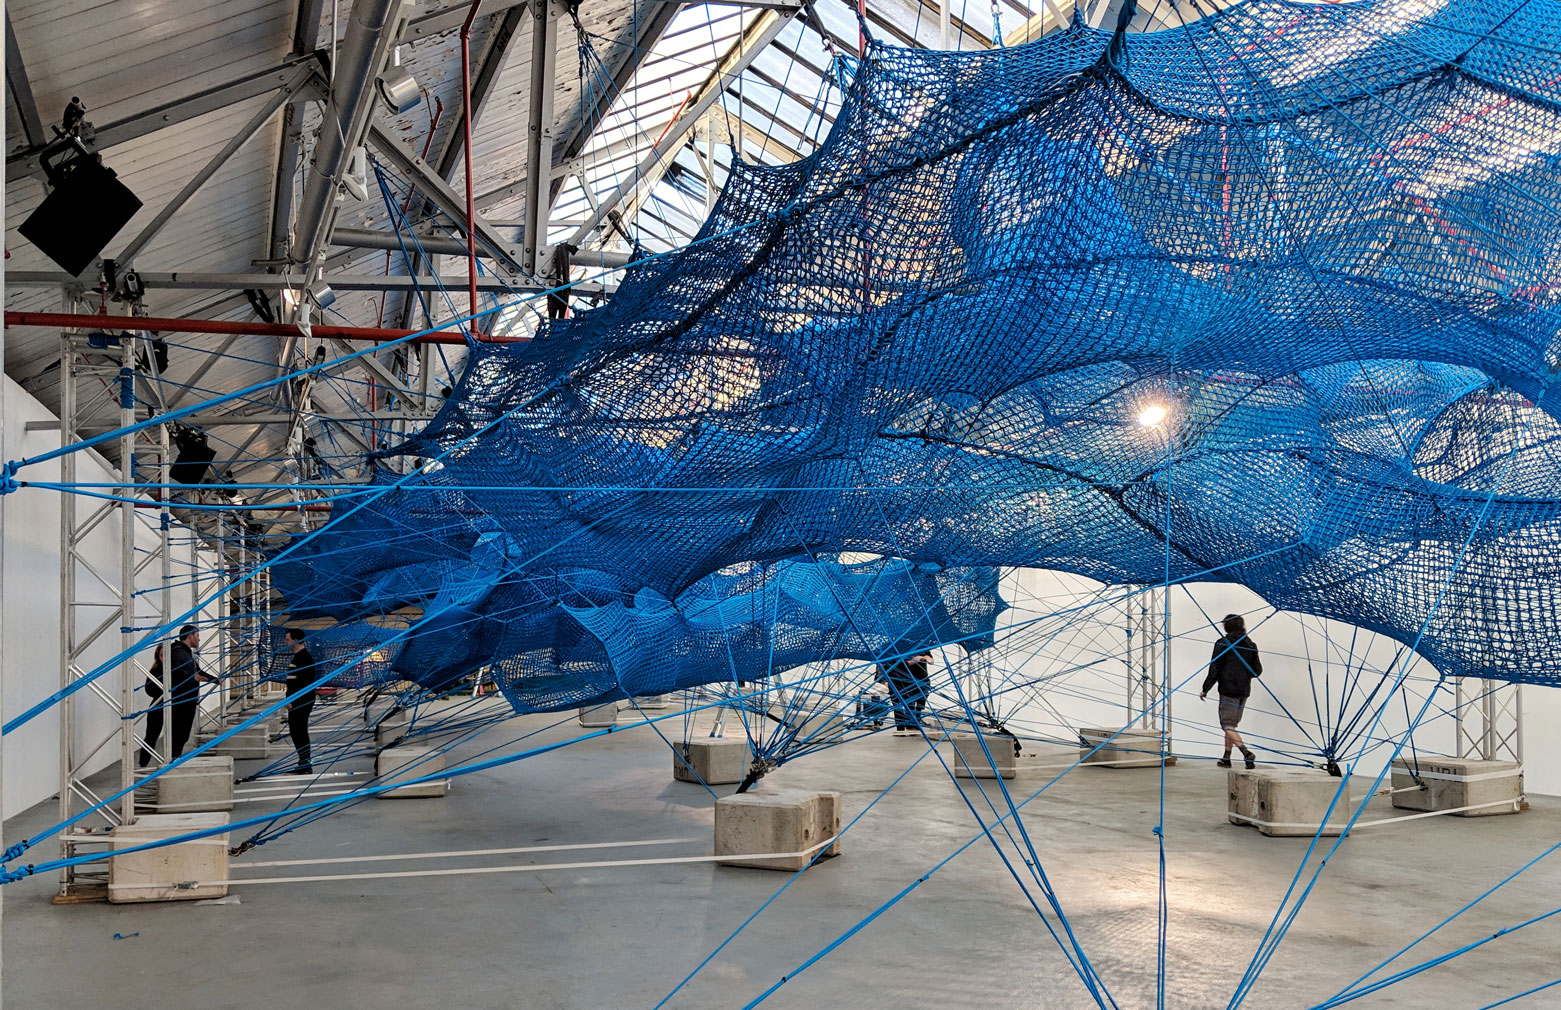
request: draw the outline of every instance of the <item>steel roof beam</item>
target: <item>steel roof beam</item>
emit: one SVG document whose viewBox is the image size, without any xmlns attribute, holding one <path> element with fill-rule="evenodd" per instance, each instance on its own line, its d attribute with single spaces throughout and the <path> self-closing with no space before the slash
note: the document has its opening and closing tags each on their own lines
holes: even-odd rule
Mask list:
<svg viewBox="0 0 1561 1010">
<path fill-rule="evenodd" d="M 490 33 L 486 48 L 478 63 L 478 70 L 472 81 L 470 95 L 473 128 L 478 123 L 507 62 L 527 9 L 525 2 L 494 11 L 502 14 L 494 31 Z M 467 110 L 462 109 L 453 130 L 448 136 L 434 162 L 434 169 L 442 179 L 449 180 L 463 153 L 463 138 L 465 133 Z M 411 296 L 403 300 L 400 310 L 401 326 L 409 326 L 418 303 Z M 422 270 L 425 264 L 422 253 L 413 252 L 411 265 L 414 273 Z"/>
<path fill-rule="evenodd" d="M 404 239 L 393 232 L 364 229 L 337 228 L 333 234 L 333 244 L 348 247 L 400 251 L 403 241 L 411 245 L 411 238 Z M 428 254 L 467 257 L 468 251 L 465 241 L 453 236 L 420 233 L 415 234 L 416 245 Z M 621 267 L 628 262 L 627 255 L 589 251 L 571 255 L 571 265 L 580 265 Z M 485 248 L 478 248 L 478 258 L 492 259 L 494 255 Z M 326 275 L 326 280 L 335 286 L 331 275 Z"/>
<path fill-rule="evenodd" d="M 103 151 L 198 117 L 265 94 L 288 85 L 299 67 L 306 64 L 321 70 L 320 58 L 312 54 L 288 58 L 276 67 L 243 75 L 225 83 L 159 105 L 96 128 L 90 139 L 96 150 Z M 30 147 L 6 156 L 6 177 L 12 179 L 43 174 L 38 157 L 42 150 L 39 145 Z M 316 80 L 324 80 L 321 73 Z"/>
<path fill-rule="evenodd" d="M 169 221 L 200 188 L 227 163 L 229 159 L 269 122 L 279 109 L 308 86 L 313 78 L 313 69 L 306 66 L 295 71 L 294 79 L 271 97 L 228 141 L 131 241 L 118 255 L 115 262 L 127 266 L 133 264 L 135 256 L 160 233 Z M 109 278 L 111 287 L 115 279 Z"/>
<path fill-rule="evenodd" d="M 555 201 L 569 170 L 559 173 L 559 163 L 573 163 L 589 143 L 617 100 L 629 86 L 682 7 L 683 0 L 650 0 L 651 9 L 647 18 L 631 18 L 630 30 L 637 24 L 639 28 L 638 35 L 630 41 L 628 52 L 611 74 L 610 85 L 592 97 L 581 86 L 578 107 L 581 113 L 575 130 L 555 148 L 554 171 L 551 195 Z"/>
<path fill-rule="evenodd" d="M 485 50 L 477 61 L 471 87 L 472 121 L 474 128 L 481 120 L 484 109 L 495 91 L 498 80 L 507 62 L 527 11 L 527 4 L 517 4 L 504 11 L 495 28 L 489 35 Z M 461 138 L 464 130 L 465 110 L 463 110 L 433 163 L 441 178 L 449 179 L 462 155 Z"/>
<path fill-rule="evenodd" d="M 422 15 L 411 19 L 402 33 L 403 41 L 417 41 L 450 31 L 460 30 L 469 9 L 469 3 L 460 3 L 442 10 Z M 485 0 L 485 14 L 494 14 L 526 6 L 526 0 Z"/>
<path fill-rule="evenodd" d="M 631 197 L 625 219 L 630 220 L 644 196 L 630 196 L 637 192 L 646 193 L 655 186 L 670 165 L 670 160 L 684 140 L 688 131 L 738 78 L 748 66 L 790 23 L 800 7 L 787 14 L 766 9 L 723 59 L 693 102 L 668 128 L 660 141 L 637 166 L 632 176 L 599 203 L 586 222 L 567 240 L 570 245 L 582 248 L 585 241 L 618 206 L 627 197 Z"/>
<path fill-rule="evenodd" d="M 550 277 L 552 272 L 547 253 L 547 226 L 551 201 L 552 168 L 554 163 L 554 86 L 557 74 L 557 54 L 560 22 L 564 5 L 562 0 L 533 0 L 529 8 L 532 14 L 532 40 L 530 66 L 529 105 L 524 176 L 526 182 L 521 266 L 532 277 Z"/>
<path fill-rule="evenodd" d="M 27 147 L 42 147 L 49 139 L 40 117 L 8 9 L 5 14 L 5 72 L 7 87 L 18 113 Z"/>
<path fill-rule="evenodd" d="M 384 157 L 402 175 L 415 185 L 421 198 L 433 203 L 451 222 L 465 223 L 465 197 L 457 193 L 451 185 L 437 174 L 434 169 L 375 122 L 369 129 L 368 139 L 378 154 Z M 498 253 L 497 260 L 510 270 L 519 271 L 521 263 L 520 251 L 511 240 L 502 235 L 479 215 L 474 223 L 478 239 Z"/>
<path fill-rule="evenodd" d="M 142 273 L 138 275 L 147 289 L 190 290 L 298 290 L 298 277 L 269 273 L 206 273 L 181 271 L 174 273 Z M 441 286 L 453 289 L 467 287 L 467 278 L 463 276 L 346 275 L 326 273 L 323 278 L 336 291 L 410 291 L 414 286 L 437 291 Z M 80 279 L 59 271 L 6 271 L 5 282 L 10 287 L 59 287 L 70 284 L 81 284 Z M 506 280 L 488 276 L 478 277 L 478 290 L 504 294 L 526 293 L 542 290 L 540 285 L 517 279 Z M 602 294 L 601 284 L 577 284 L 576 291 L 582 294 Z M 597 263 L 583 251 L 579 258 L 584 262 Z"/>
</svg>

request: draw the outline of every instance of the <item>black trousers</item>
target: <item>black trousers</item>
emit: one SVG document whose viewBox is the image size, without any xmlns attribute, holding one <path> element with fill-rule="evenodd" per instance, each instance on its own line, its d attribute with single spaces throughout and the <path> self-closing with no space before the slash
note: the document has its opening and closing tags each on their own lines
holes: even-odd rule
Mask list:
<svg viewBox="0 0 1561 1010">
<path fill-rule="evenodd" d="M 312 704 L 301 706 L 295 704 L 290 707 L 287 718 L 290 735 L 296 750 L 299 766 L 311 766 L 311 745 L 308 726 L 313 706 Z"/>
<path fill-rule="evenodd" d="M 886 670 L 886 678 L 890 691 L 890 703 L 894 711 L 896 729 L 916 729 L 920 725 L 919 714 L 925 706 L 926 689 L 922 682 L 903 666 L 896 664 Z"/>
<path fill-rule="evenodd" d="M 188 741 L 195 722 L 200 699 L 193 697 L 186 700 L 175 700 L 172 705 L 172 715 L 171 756 L 176 759 L 181 756 L 185 746 Z M 158 720 L 160 725 L 161 716 L 159 711 Z"/>
<path fill-rule="evenodd" d="M 164 720 L 162 698 L 160 694 L 153 697 L 147 713 L 145 740 L 145 750 L 149 753 L 155 753 L 161 736 Z M 147 759 L 143 757 L 141 762 L 145 764 Z"/>
</svg>

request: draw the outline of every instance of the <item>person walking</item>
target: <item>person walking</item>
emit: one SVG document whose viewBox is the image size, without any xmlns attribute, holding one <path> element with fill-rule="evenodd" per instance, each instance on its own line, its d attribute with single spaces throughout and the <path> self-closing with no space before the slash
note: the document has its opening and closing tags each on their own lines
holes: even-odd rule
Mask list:
<svg viewBox="0 0 1561 1010">
<path fill-rule="evenodd" d="M 1200 700 L 1205 700 L 1211 687 L 1219 687 L 1218 718 L 1224 734 L 1224 752 L 1217 765 L 1223 768 L 1230 768 L 1232 748 L 1239 747 L 1248 770 L 1256 768 L 1255 757 L 1237 730 L 1251 689 L 1251 681 L 1263 673 L 1258 648 L 1247 634 L 1244 618 L 1233 613 L 1223 618 L 1224 634 L 1215 644 L 1207 675 L 1200 693 Z"/>
<path fill-rule="evenodd" d="M 199 688 L 202 683 L 215 683 L 217 679 L 201 670 L 196 659 L 200 641 L 200 630 L 194 625 L 184 625 L 168 649 L 170 690 L 172 712 L 170 745 L 171 758 L 177 759 L 181 756 L 195 722 L 199 706 Z M 161 729 L 159 717 L 157 729 Z"/>
<path fill-rule="evenodd" d="M 308 724 L 317 695 L 313 685 L 318 676 L 315 660 L 304 645 L 305 631 L 291 627 L 285 634 L 285 641 L 292 653 L 292 659 L 286 683 L 286 690 L 290 700 L 287 711 L 288 728 L 297 753 L 297 764 L 290 774 L 309 774 L 313 772 L 311 749 Z"/>
</svg>

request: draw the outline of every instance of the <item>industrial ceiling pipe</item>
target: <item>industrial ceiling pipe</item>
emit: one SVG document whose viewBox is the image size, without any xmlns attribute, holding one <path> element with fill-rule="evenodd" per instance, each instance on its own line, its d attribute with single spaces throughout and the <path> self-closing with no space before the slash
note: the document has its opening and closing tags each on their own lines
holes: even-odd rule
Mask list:
<svg viewBox="0 0 1561 1010">
<path fill-rule="evenodd" d="M 35 326 L 60 329 L 93 329 L 107 331 L 143 331 L 165 333 L 198 333 L 224 335 L 295 337 L 299 335 L 298 327 L 289 324 L 131 316 L 112 316 L 87 313 L 66 313 L 5 311 L 4 326 Z M 314 338 L 381 343 L 401 340 L 423 331 L 372 327 L 314 325 L 310 332 Z M 467 337 L 458 331 L 438 331 L 415 336 L 409 343 L 466 345 Z M 484 337 L 484 343 L 505 343 L 524 342 L 528 337 Z"/>
<path fill-rule="evenodd" d="M 295 223 L 291 260 L 312 270 L 312 259 L 324 246 L 323 240 L 335 195 L 347 165 L 349 152 L 362 136 L 377 95 L 378 61 L 384 53 L 384 34 L 404 0 L 359 0 L 353 5 L 344 39 L 337 53 L 329 102 L 325 106 L 314 158 Z"/>
</svg>

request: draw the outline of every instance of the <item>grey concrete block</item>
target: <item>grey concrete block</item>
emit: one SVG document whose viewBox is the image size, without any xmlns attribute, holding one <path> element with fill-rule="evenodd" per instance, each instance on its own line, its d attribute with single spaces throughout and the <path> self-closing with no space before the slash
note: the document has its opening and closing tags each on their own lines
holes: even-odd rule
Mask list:
<svg viewBox="0 0 1561 1010">
<path fill-rule="evenodd" d="M 715 854 L 722 865 L 796 871 L 808 865 L 814 854 L 811 850 L 820 843 L 838 835 L 841 822 L 841 795 L 836 792 L 809 792 L 798 790 L 768 790 L 725 797 L 717 800 L 715 814 Z M 823 849 L 820 859 L 840 855 L 840 842 L 836 840 Z"/>
<path fill-rule="evenodd" d="M 956 778 L 992 779 L 996 778 L 1013 779 L 1017 772 L 1017 759 L 1013 738 L 1000 734 L 953 733 L 950 738 L 954 753 L 950 761 Z M 983 736 L 990 759 L 982 746 Z"/>
<path fill-rule="evenodd" d="M 444 753 L 425 746 L 409 745 L 389 748 L 380 752 L 376 762 L 376 774 L 379 780 L 375 785 L 384 785 L 438 775 L 444 771 L 446 765 Z M 448 793 L 449 779 L 438 778 L 431 781 L 389 790 L 376 795 L 382 799 L 425 798 L 443 797 Z"/>
<path fill-rule="evenodd" d="M 382 748 L 388 747 L 396 744 L 404 738 L 410 726 L 411 714 L 403 712 L 388 716 L 380 721 L 376 726 L 376 744 Z"/>
<path fill-rule="evenodd" d="M 1436 811 L 1455 811 L 1454 816 L 1485 816 L 1516 813 L 1522 809 L 1524 792 L 1522 764 L 1518 762 L 1438 757 L 1420 758 L 1416 763 L 1404 758 L 1394 759 L 1391 775 L 1393 806 L 1400 809 L 1425 812 Z"/>
<path fill-rule="evenodd" d="M 216 812 L 144 815 L 131 824 L 111 829 L 115 854 L 109 858 L 108 901 L 118 903 L 202 899 L 226 895 L 229 877 L 228 832 L 137 852 L 117 854 L 119 850 L 229 823 L 229 814 Z"/>
<path fill-rule="evenodd" d="M 602 705 L 579 708 L 578 721 L 581 726 L 587 728 L 605 728 L 615 725 L 618 711 L 618 702 L 614 701 Z"/>
<path fill-rule="evenodd" d="M 208 753 L 188 759 L 185 763 L 158 776 L 152 783 L 156 791 L 155 809 L 160 813 L 219 811 L 232 810 L 234 803 L 234 758 L 229 755 L 212 755 Z"/>
<path fill-rule="evenodd" d="M 799 740 L 818 742 L 831 739 L 845 732 L 846 725 L 838 710 L 831 708 L 829 709 L 816 711 L 802 720 L 797 728 L 796 735 Z"/>
<path fill-rule="evenodd" d="M 266 759 L 272 756 L 271 738 L 273 731 L 267 723 L 260 723 L 241 731 L 206 753 L 238 759 L 250 760 L 255 759 Z M 200 740 L 204 742 L 216 738 L 217 733 L 202 734 Z"/>
<path fill-rule="evenodd" d="M 1078 730 L 1080 742 L 1080 754 L 1085 764 L 1119 768 L 1156 767 L 1162 762 L 1161 735 L 1158 730 L 1136 729 L 1119 730 L 1115 728 L 1087 728 Z M 1099 746 L 1109 738 L 1109 743 Z"/>
<path fill-rule="evenodd" d="M 702 781 L 710 785 L 740 783 L 746 774 L 750 763 L 750 748 L 745 735 L 720 738 L 698 738 L 680 745 L 684 760 L 673 756 L 673 776 L 676 781 L 695 782 Z"/>
<path fill-rule="evenodd" d="M 1233 823 L 1254 827 L 1265 835 L 1277 837 L 1310 837 L 1319 833 L 1325 837 L 1335 837 L 1342 833 L 1352 810 L 1347 795 L 1341 796 L 1334 806 L 1326 826 L 1318 830 L 1336 793 L 1347 780 L 1310 770 L 1233 769 L 1227 773 L 1228 799 L 1228 819 Z"/>
</svg>

